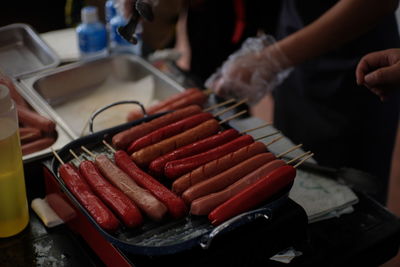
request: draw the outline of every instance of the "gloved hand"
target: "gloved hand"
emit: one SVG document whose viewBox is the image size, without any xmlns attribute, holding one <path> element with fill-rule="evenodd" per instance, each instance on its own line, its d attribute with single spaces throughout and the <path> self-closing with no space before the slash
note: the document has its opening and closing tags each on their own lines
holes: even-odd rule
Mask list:
<svg viewBox="0 0 400 267">
<path fill-rule="evenodd" d="M 394 90 L 400 88 L 400 49 L 391 49 L 370 53 L 363 57 L 358 64 L 356 70 L 356 74 L 357 84 L 366 86 L 368 88 L 374 93 L 379 96 L 383 102 L 390 94 Z"/>
<path fill-rule="evenodd" d="M 116 6 L 118 10 L 125 18 L 126 19 L 130 19 L 133 14 L 135 10 L 137 10 L 141 16 L 150 21 L 154 20 L 153 19 L 153 15 L 152 8 L 156 6 L 158 4 L 158 0 L 116 0 Z"/>
<path fill-rule="evenodd" d="M 216 94 L 224 98 L 230 97 L 234 97 L 238 99 L 242 99 L 247 98 L 248 104 L 256 104 L 265 95 L 270 92 L 286 78 L 292 69 L 288 67 L 292 65 L 279 48 L 274 38 L 268 35 L 261 35 L 263 36 L 249 38 L 245 41 L 240 49 L 231 55 L 223 64 L 221 68 L 206 81 L 206 87 L 213 89 Z"/>
</svg>

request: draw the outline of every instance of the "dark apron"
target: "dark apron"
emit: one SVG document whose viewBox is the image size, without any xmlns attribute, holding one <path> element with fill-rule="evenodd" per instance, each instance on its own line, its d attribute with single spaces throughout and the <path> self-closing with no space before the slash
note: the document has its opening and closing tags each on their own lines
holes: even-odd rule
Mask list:
<svg viewBox="0 0 400 267">
<path fill-rule="evenodd" d="M 276 127 L 294 142 L 304 144 L 304 149 L 313 151 L 319 164 L 334 167 L 349 167 L 365 171 L 377 177 L 381 186 L 386 189 L 390 170 L 391 159 L 398 122 L 399 106 L 399 99 L 398 94 L 383 104 L 378 97 L 362 86 L 357 86 L 355 78 L 355 68 L 361 57 L 370 52 L 399 46 L 399 35 L 394 15 L 386 18 L 374 29 L 353 41 L 335 50 L 311 60 L 297 66 L 285 82 L 274 91 L 275 103 L 274 122 Z M 303 1 L 284 0 L 278 31 L 278 40 L 296 31 L 311 22 L 332 6 L 337 1 L 325 1 L 315 0 L 309 1 L 301 7 Z M 380 201 L 384 201 L 385 196 L 382 194 Z"/>
</svg>

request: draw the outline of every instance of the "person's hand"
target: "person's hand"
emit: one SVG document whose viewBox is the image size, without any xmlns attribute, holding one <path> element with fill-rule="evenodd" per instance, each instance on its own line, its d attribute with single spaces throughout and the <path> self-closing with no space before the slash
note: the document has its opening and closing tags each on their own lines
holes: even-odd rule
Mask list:
<svg viewBox="0 0 400 267">
<path fill-rule="evenodd" d="M 272 36 L 263 35 L 259 37 L 249 38 L 245 41 L 240 49 L 229 57 L 218 71 L 206 80 L 206 87 L 213 89 L 216 94 L 224 98 L 230 97 L 234 97 L 238 99 L 247 99 L 248 104 L 256 104 L 266 94 L 271 91 L 287 77 L 291 70 L 286 67 L 291 65 L 289 61 L 279 48 Z"/>
<path fill-rule="evenodd" d="M 154 18 L 153 17 L 152 8 L 156 6 L 158 4 L 158 0 L 116 0 L 116 6 L 119 12 L 123 15 L 125 19 L 129 19 L 133 15 L 133 11 L 136 9 L 139 13 L 141 16 L 150 21 Z"/>
<path fill-rule="evenodd" d="M 356 70 L 356 76 L 357 84 L 366 86 L 368 88 L 374 93 L 378 95 L 382 101 L 388 97 L 393 90 L 400 88 L 400 49 L 391 49 L 370 53 L 363 57 L 358 64 Z"/>
</svg>

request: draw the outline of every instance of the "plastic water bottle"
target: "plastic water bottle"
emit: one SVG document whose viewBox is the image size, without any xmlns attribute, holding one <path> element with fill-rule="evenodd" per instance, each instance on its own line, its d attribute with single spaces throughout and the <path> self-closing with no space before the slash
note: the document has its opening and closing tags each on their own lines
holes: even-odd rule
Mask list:
<svg viewBox="0 0 400 267">
<path fill-rule="evenodd" d="M 99 21 L 97 7 L 91 6 L 86 6 L 81 11 L 81 17 L 82 23 L 77 27 L 76 31 L 78 36 L 79 48 L 82 59 L 96 58 L 105 56 L 108 54 L 107 47 L 107 31 L 105 25 Z"/>
<path fill-rule="evenodd" d="M 10 96 L 9 90 L 5 85 L 0 85 L 0 174 L 0 238 L 12 236 L 22 231 L 27 225 L 29 221 L 29 217 L 23 167 L 19 135 L 18 121 L 16 107 Z"/>
<path fill-rule="evenodd" d="M 107 0 L 105 4 L 105 18 L 106 24 L 109 24 L 111 20 L 116 14 L 117 13 L 115 5 L 114 0 Z"/>
<path fill-rule="evenodd" d="M 119 35 L 117 31 L 118 28 L 127 24 L 127 21 L 117 10 L 117 14 L 111 19 L 110 23 L 111 27 L 110 32 L 111 30 L 110 36 L 111 36 L 110 40 L 110 44 L 111 50 L 114 53 L 129 53 L 136 54 L 140 55 L 138 50 L 140 46 L 140 51 L 141 49 L 141 40 L 138 39 L 138 43 L 134 45 L 129 42 Z M 140 22 L 137 27 L 137 30 L 140 30 Z"/>
</svg>

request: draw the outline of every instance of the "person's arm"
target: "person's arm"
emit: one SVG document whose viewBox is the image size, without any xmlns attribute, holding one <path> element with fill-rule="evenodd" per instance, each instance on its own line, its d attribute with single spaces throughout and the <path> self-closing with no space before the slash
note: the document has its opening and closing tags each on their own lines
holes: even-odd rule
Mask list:
<svg viewBox="0 0 400 267">
<path fill-rule="evenodd" d="M 386 15 L 396 10 L 399 0 L 387 0 L 383 1 L 377 0 L 341 0 L 335 5 L 316 20 L 300 30 L 283 39 L 277 43 L 282 51 L 287 57 L 292 65 L 296 65 L 306 60 L 322 54 L 335 48 L 347 42 L 356 38 L 367 31 L 376 24 Z"/>
</svg>

